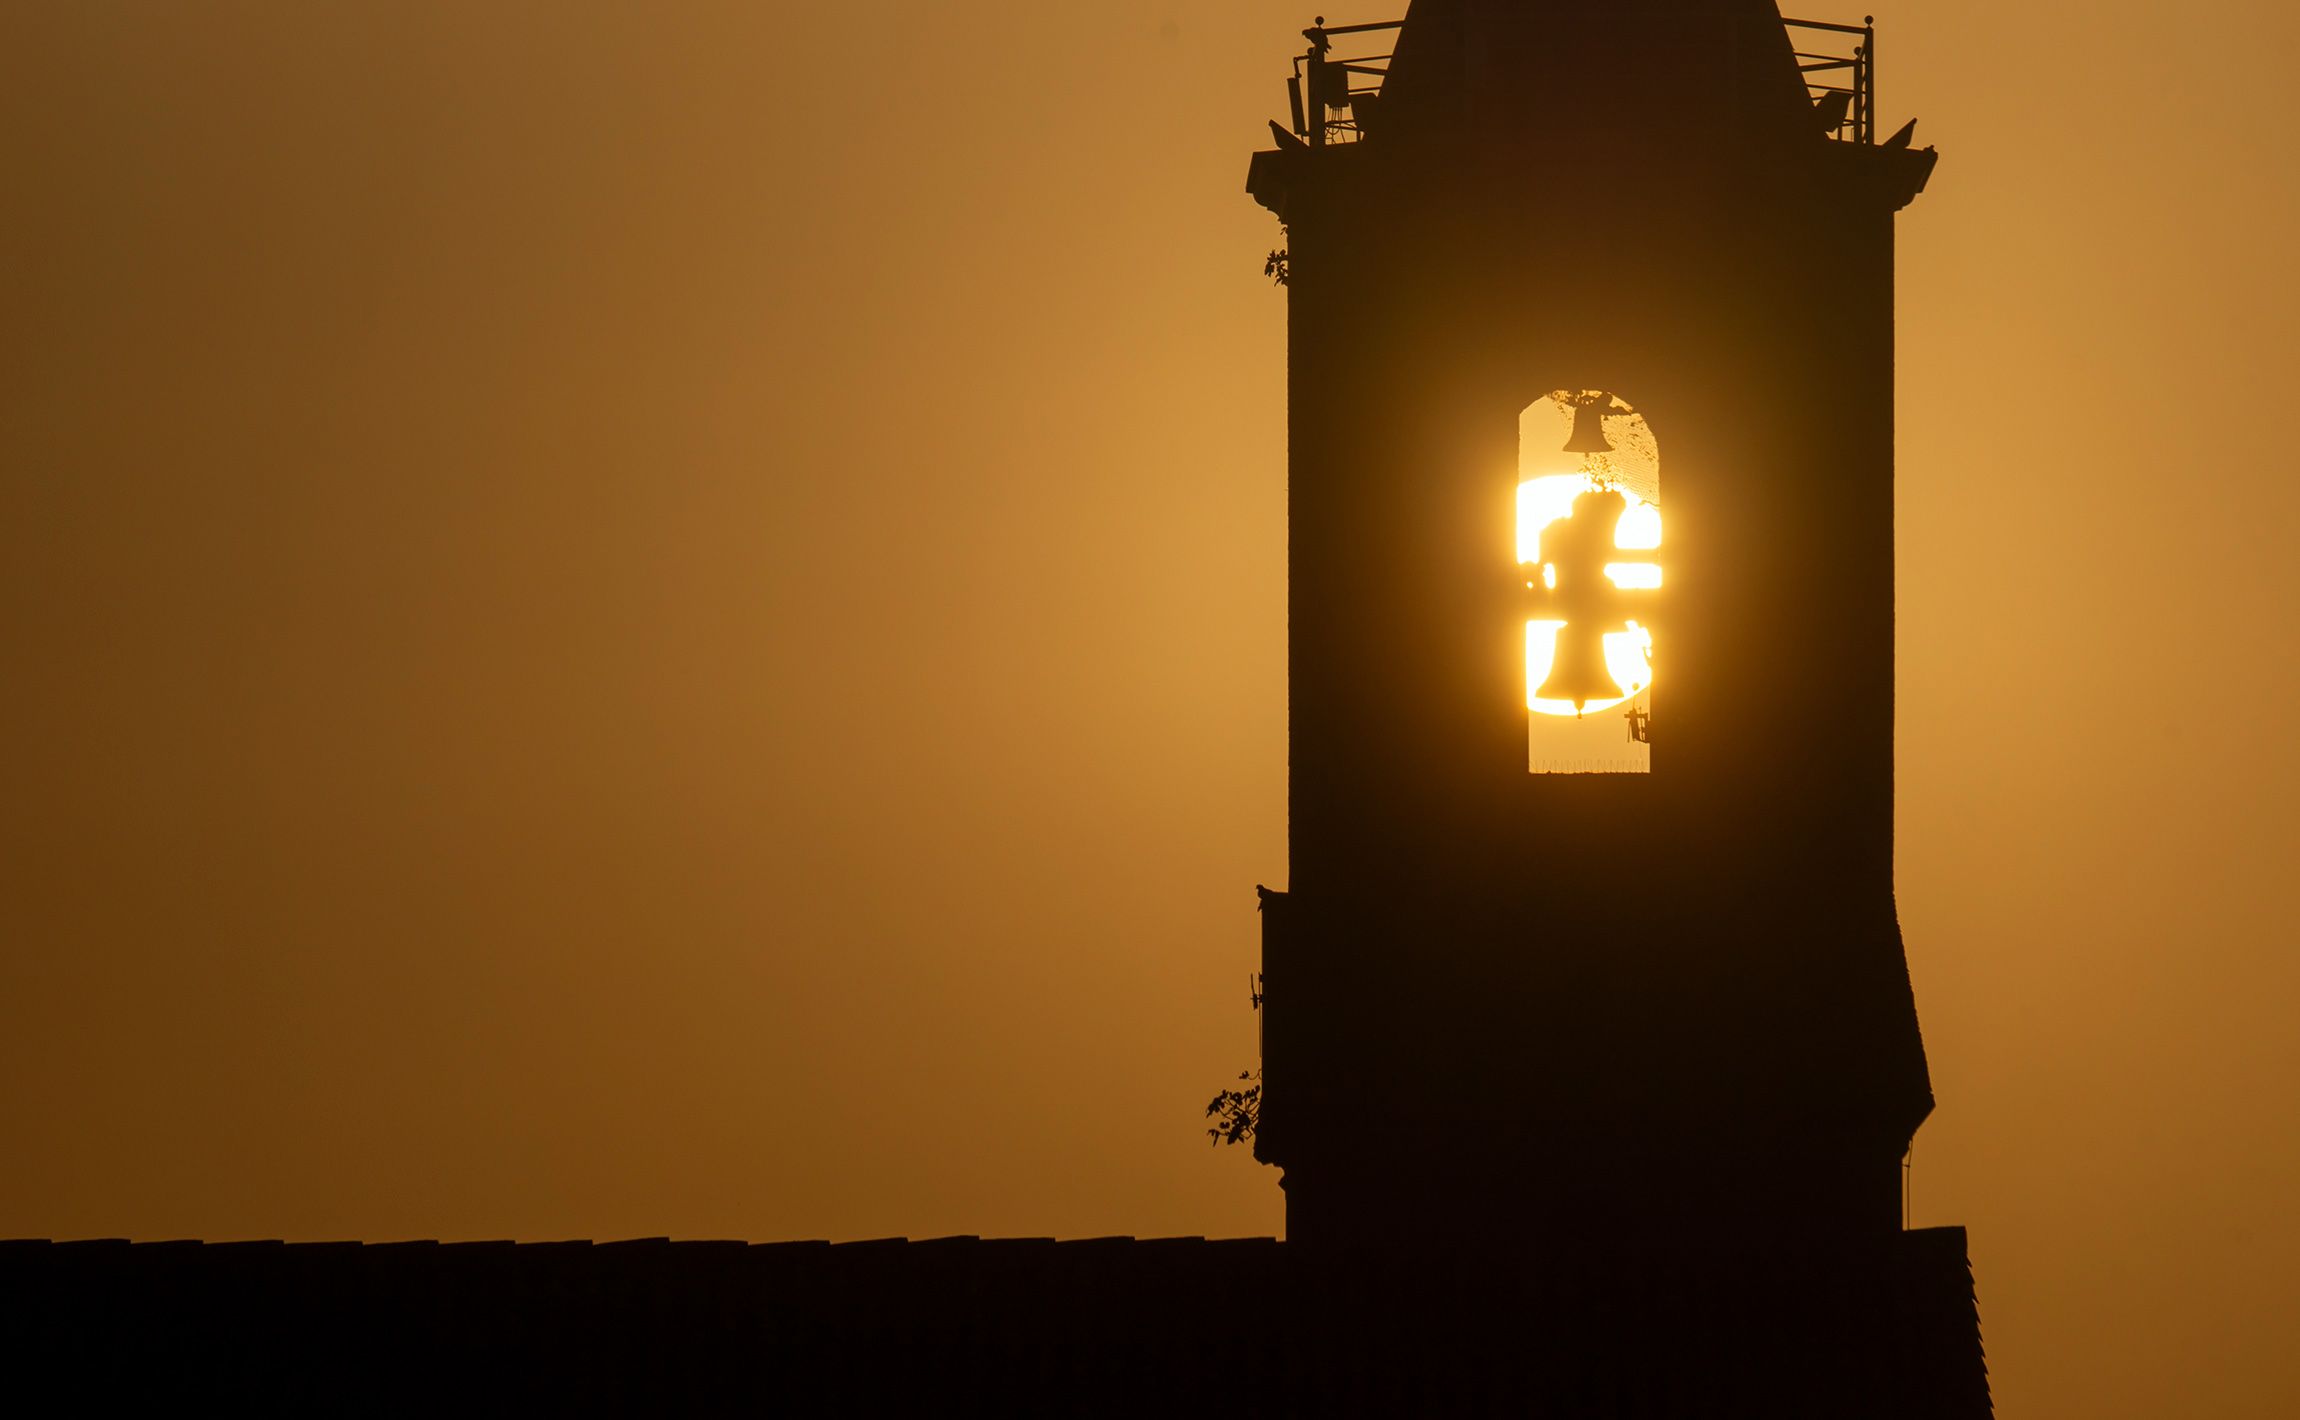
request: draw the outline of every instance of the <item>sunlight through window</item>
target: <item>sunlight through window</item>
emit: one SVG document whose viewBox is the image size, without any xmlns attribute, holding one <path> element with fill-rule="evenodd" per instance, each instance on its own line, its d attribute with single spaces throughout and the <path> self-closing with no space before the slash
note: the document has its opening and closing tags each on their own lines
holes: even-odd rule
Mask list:
<svg viewBox="0 0 2300 1420">
<path fill-rule="evenodd" d="M 1525 696 L 1529 714 L 1529 769 L 1536 773 L 1645 772 L 1649 769 L 1654 642 L 1650 619 L 1651 594 L 1663 587 L 1657 453 L 1643 416 L 1608 392 L 1558 391 L 1521 412 L 1515 545 L 1528 600 Z"/>
</svg>

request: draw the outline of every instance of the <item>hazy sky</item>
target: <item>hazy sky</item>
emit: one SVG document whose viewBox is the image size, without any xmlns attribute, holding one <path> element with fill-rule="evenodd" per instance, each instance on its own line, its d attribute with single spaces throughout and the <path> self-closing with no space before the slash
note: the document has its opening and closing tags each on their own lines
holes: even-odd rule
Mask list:
<svg viewBox="0 0 2300 1420">
<path fill-rule="evenodd" d="M 32 3 L 0 3 L 0 766 L 0 1235 L 475 1237 L 1271 1233 L 1282 1217 L 1274 1176 L 1200 1134 L 1204 1099 L 1254 1058 L 1255 883 L 1284 883 L 1283 298 L 1260 274 L 1278 229 L 1241 191 L 1309 7 L 1245 0 L 1096 3 Z M 2001 1413 L 2027 1418 L 2287 1417 L 2300 1408 L 2300 931 L 2293 927 L 2296 463 L 2282 417 L 2296 366 L 2295 8 L 1909 1 L 1880 13 L 1881 108 L 1945 154 L 1931 192 L 1901 219 L 1900 905 L 1941 1107 L 1916 1144 L 1916 1220 L 1969 1224 Z"/>
</svg>

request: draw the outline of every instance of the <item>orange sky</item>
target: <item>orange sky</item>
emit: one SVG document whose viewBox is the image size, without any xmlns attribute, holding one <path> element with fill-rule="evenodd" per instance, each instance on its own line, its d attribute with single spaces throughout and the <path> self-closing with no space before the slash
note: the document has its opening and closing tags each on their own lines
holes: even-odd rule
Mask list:
<svg viewBox="0 0 2300 1420">
<path fill-rule="evenodd" d="M 1204 1099 L 1253 1057 L 1254 883 L 1283 884 L 1283 299 L 1259 274 L 1277 228 L 1241 191 L 1307 10 L 1258 0 L 950 4 L 149 3 L 0 11 L 0 609 L 6 778 L 0 812 L 0 1235 L 479 1237 L 1270 1233 L 1281 1221 L 1273 1175 L 1200 1135 Z M 2286 1417 L 2300 1409 L 2299 953 L 2282 894 L 2295 852 L 2294 463 L 2283 415 L 2299 312 L 2294 9 L 2248 0 L 2210 11 L 1928 0 L 1881 13 L 1881 107 L 1945 153 L 1933 190 L 1902 218 L 1900 902 L 1941 1108 L 1917 1141 L 1916 1220 L 1970 1225 L 1998 1400 L 2007 1417 Z"/>
</svg>

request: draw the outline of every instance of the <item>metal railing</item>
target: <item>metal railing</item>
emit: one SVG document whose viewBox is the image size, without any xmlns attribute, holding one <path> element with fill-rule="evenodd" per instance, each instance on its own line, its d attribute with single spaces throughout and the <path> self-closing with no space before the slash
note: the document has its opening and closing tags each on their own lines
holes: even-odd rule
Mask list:
<svg viewBox="0 0 2300 1420">
<path fill-rule="evenodd" d="M 1314 147 L 1360 139 L 1378 106 L 1381 86 L 1392 53 L 1336 53 L 1334 40 L 1397 31 L 1403 20 L 1328 27 L 1320 15 L 1316 24 L 1302 32 L 1309 50 L 1293 59 L 1293 73 L 1288 83 L 1293 132 Z M 1382 46 L 1358 39 L 1343 46 L 1345 50 Z"/>
<path fill-rule="evenodd" d="M 1790 19 L 1784 21 L 1796 50 L 1796 60 L 1814 104 L 1817 121 L 1832 139 L 1866 145 L 1875 143 L 1875 36 L 1873 16 L 1865 16 L 1862 26 Z M 1849 55 L 1843 52 L 1847 37 L 1857 37 Z"/>
<path fill-rule="evenodd" d="M 1323 16 L 1302 33 L 1310 47 L 1294 59 L 1288 85 L 1293 133 L 1313 148 L 1361 140 L 1379 110 L 1382 82 L 1393 54 L 1354 51 L 1385 47 L 1404 21 L 1327 26 Z M 1867 145 L 1875 143 L 1875 36 L 1873 15 L 1858 26 L 1793 19 L 1784 20 L 1820 127 L 1834 140 Z M 1377 44 L 1358 37 L 1378 34 L 1385 37 Z"/>
</svg>

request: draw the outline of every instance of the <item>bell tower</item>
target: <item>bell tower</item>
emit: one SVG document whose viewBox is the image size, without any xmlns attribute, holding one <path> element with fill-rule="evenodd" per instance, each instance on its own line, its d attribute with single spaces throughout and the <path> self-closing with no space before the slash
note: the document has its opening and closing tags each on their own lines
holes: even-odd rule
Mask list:
<svg viewBox="0 0 2300 1420">
<path fill-rule="evenodd" d="M 1249 193 L 1283 223 L 1289 316 L 1290 884 L 1264 898 L 1263 1086 L 1256 1156 L 1283 1169 L 1289 1238 L 1312 1246 L 1441 1229 L 1544 1246 L 1605 1240 L 1661 1246 L 1735 1236 L 1814 1243 L 1890 1239 L 1902 1229 L 1902 1160 L 1933 1103 L 1893 898 L 1894 537 L 1893 217 L 1925 188 L 1937 155 L 1876 127 L 1873 29 L 1786 21 L 1768 0 L 1414 0 L 1401 22 L 1312 26 L 1293 68 L 1291 119 L 1251 161 Z"/>
</svg>

